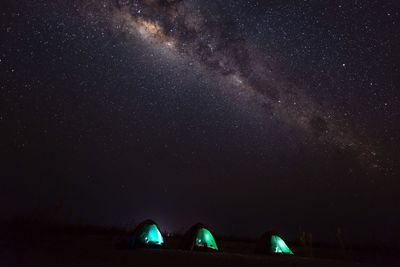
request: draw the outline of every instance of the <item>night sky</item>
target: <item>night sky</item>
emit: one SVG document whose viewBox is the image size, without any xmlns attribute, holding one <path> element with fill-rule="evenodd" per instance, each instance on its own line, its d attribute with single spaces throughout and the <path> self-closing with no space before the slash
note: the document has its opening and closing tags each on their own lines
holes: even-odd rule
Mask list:
<svg viewBox="0 0 400 267">
<path fill-rule="evenodd" d="M 37 220 L 124 226 L 149 218 L 157 221 L 163 231 L 180 231 L 199 221 L 208 225 L 219 234 L 254 237 L 269 229 L 274 229 L 292 237 L 301 231 L 312 232 L 315 239 L 333 243 L 338 226 L 352 243 L 366 240 L 393 241 L 400 237 L 399 192 L 400 146 L 400 16 L 396 1 L 360 0 L 349 1 L 203 0 L 137 0 L 15 1 L 7 0 L 1 2 L 0 55 L 0 209 L 2 219 L 28 217 Z"/>
</svg>

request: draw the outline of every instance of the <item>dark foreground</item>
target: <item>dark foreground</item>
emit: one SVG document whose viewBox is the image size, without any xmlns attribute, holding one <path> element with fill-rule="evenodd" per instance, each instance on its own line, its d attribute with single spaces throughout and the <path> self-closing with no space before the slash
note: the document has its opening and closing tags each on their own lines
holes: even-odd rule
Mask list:
<svg viewBox="0 0 400 267">
<path fill-rule="evenodd" d="M 46 234 L 21 232 L 17 233 L 2 232 L 0 238 L 0 267 L 24 267 L 87 266 L 105 267 L 132 266 L 202 266 L 227 266 L 231 267 L 240 266 L 400 266 L 400 262 L 393 259 L 382 262 L 368 262 L 356 260 L 340 260 L 293 256 L 268 256 L 251 254 L 248 250 L 249 244 L 238 242 L 220 242 L 220 248 L 226 252 L 214 253 L 194 252 L 178 250 L 172 248 L 160 250 L 148 249 L 139 249 L 135 250 L 121 249 L 116 245 L 122 236 L 93 234 L 76 234 L 56 233 Z M 175 242 L 172 238 L 170 244 Z"/>
</svg>

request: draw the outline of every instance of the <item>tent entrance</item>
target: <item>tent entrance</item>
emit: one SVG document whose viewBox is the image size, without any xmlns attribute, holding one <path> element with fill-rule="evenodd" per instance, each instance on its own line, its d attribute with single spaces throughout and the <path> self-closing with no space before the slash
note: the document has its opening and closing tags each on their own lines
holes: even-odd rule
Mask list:
<svg viewBox="0 0 400 267">
<path fill-rule="evenodd" d="M 139 239 L 141 243 L 149 245 L 156 245 L 160 246 L 163 245 L 164 241 L 162 236 L 158 228 L 155 224 L 149 224 L 144 226 L 140 234 L 139 235 Z"/>
<path fill-rule="evenodd" d="M 194 246 L 198 247 L 199 248 L 206 248 L 216 250 L 218 250 L 218 247 L 214 238 L 210 231 L 204 228 L 200 228 L 197 232 L 197 236 L 196 237 Z"/>
<path fill-rule="evenodd" d="M 274 253 L 292 254 L 292 255 L 294 254 L 286 244 L 283 240 L 283 239 L 276 235 L 272 235 L 271 238 L 271 252 Z"/>
</svg>

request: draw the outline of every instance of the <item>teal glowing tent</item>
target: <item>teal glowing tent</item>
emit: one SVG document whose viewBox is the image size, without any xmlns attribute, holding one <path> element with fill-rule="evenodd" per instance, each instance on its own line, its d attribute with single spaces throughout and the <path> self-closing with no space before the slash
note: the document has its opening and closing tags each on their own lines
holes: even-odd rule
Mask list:
<svg viewBox="0 0 400 267">
<path fill-rule="evenodd" d="M 180 247 L 181 249 L 190 250 L 195 250 L 215 252 L 219 250 L 215 239 L 209 229 L 202 224 L 199 223 L 191 227 L 185 234 L 182 239 Z"/>
<path fill-rule="evenodd" d="M 154 221 L 148 220 L 146 220 L 138 225 L 135 229 L 130 239 L 129 243 L 130 247 L 140 247 L 159 248 L 163 246 L 164 244 L 164 240 L 162 235 L 157 225 Z"/>
<path fill-rule="evenodd" d="M 263 234 L 259 240 L 256 247 L 256 251 L 257 253 L 268 254 L 291 255 L 295 255 L 292 251 L 287 245 L 282 238 L 275 233 L 273 232 L 268 232 L 264 234 Z"/>
</svg>

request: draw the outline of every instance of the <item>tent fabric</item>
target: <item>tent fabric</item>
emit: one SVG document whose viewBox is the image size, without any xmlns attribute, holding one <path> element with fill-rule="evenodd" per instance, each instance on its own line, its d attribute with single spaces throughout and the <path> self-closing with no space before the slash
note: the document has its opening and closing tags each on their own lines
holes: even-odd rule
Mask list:
<svg viewBox="0 0 400 267">
<path fill-rule="evenodd" d="M 195 250 L 215 252 L 218 251 L 218 246 L 214 237 L 211 232 L 207 227 L 200 223 L 194 225 L 186 232 L 181 241 L 180 248 L 186 250 Z"/>
<path fill-rule="evenodd" d="M 129 243 L 130 243 L 130 247 L 155 247 L 153 248 L 162 247 L 164 244 L 164 239 L 157 225 L 154 221 L 150 220 L 146 220 L 138 225 L 133 232 L 133 234 L 131 235 Z"/>
<path fill-rule="evenodd" d="M 277 233 L 273 232 L 268 232 L 264 234 L 263 234 L 257 243 L 256 248 L 256 252 L 262 254 L 270 254 L 270 255 L 274 254 L 283 255 L 281 254 L 290 255 L 294 255 L 294 254 L 284 241 Z"/>
</svg>

